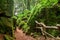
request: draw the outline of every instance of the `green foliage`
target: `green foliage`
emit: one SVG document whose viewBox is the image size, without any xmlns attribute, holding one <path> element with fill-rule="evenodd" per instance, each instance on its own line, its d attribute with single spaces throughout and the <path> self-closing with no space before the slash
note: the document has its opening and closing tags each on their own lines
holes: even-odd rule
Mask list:
<svg viewBox="0 0 60 40">
<path fill-rule="evenodd" d="M 43 22 L 47 25 L 52 26 L 50 25 L 55 25 L 59 23 L 60 25 L 60 6 L 58 6 L 58 1 L 60 0 L 41 0 L 34 6 L 35 7 L 30 10 L 24 10 L 23 13 L 17 15 L 17 17 L 18 17 L 16 22 L 18 23 L 16 24 L 26 32 L 29 31 L 27 32 L 32 31 L 30 32 L 34 31 L 34 29 L 36 26 L 35 20 L 40 21 L 38 22 Z M 59 35 L 57 31 L 54 29 L 55 30 L 51 29 L 53 30 L 49 29 L 49 31 L 47 28 L 48 32 L 47 30 L 48 34 L 50 31 L 50 35 L 51 34 L 54 36 Z M 33 5 L 30 6 L 33 7 Z"/>
<path fill-rule="evenodd" d="M 30 14 L 30 11 L 26 9 L 25 11 L 24 9 L 24 12 L 20 14 L 18 14 L 16 18 L 16 16 L 11 17 L 15 19 L 16 19 L 16 25 L 19 25 L 17 26 L 21 28 L 26 32 L 27 32 L 29 28 L 27 24 L 27 21 Z"/>
<path fill-rule="evenodd" d="M 48 8 L 52 7 L 59 2 L 58 1 L 48 1 L 48 0 L 45 0 L 46 1 L 43 0 L 35 6 L 34 9 L 31 11 L 31 14 L 30 17 L 29 17 L 28 22 L 27 21 L 28 25 L 31 25 L 34 26 L 35 25 L 35 20 L 37 20 L 37 16 L 42 13 L 41 12 L 43 8 L 46 8 L 47 7 Z M 53 2 L 53 4 L 51 4 Z M 47 3 L 48 2 L 48 3 Z M 54 5 L 53 4 L 54 4 Z M 39 12 L 39 13 L 38 13 Z"/>
<path fill-rule="evenodd" d="M 13 12 L 14 8 L 13 10 L 14 6 L 13 8 L 14 2 L 13 0 L 12 1 L 10 0 L 6 1 L 8 0 L 0 0 L 0 12 L 5 12 L 5 15 L 12 16 L 13 16 Z"/>
<path fill-rule="evenodd" d="M 4 38 L 4 40 L 14 40 L 13 37 L 8 36 L 10 35 L 5 35 Z"/>
<path fill-rule="evenodd" d="M 0 0 L 0 14 L 2 17 L 0 17 L 0 33 L 2 33 L 2 34 L 8 34 L 10 37 L 13 37 L 13 19 L 12 18 L 5 17 L 5 16 L 11 16 L 12 17 L 14 12 L 13 11 L 14 11 L 14 1 L 13 0 Z M 6 15 L 4 16 L 4 15 Z M 2 15 L 1 14 L 2 14 Z M 6 37 L 7 38 L 7 37 Z M 6 40 L 7 40 L 7 39 Z"/>
</svg>

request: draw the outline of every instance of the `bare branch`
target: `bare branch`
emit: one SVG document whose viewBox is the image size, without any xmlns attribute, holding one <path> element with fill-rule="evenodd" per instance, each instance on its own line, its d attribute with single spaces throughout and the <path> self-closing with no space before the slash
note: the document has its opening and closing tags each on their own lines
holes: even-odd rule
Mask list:
<svg viewBox="0 0 60 40">
<path fill-rule="evenodd" d="M 40 25 L 41 26 L 36 28 L 38 28 L 42 27 L 47 28 L 51 29 L 49 28 L 54 29 L 58 29 L 60 27 L 54 26 L 47 26 L 43 23 L 42 22 L 40 23 L 37 21 L 35 21 L 36 23 Z"/>
</svg>

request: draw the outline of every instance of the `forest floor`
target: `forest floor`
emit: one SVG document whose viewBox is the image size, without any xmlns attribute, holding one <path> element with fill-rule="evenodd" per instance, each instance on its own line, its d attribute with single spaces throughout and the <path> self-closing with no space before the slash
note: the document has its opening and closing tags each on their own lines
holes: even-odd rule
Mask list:
<svg viewBox="0 0 60 40">
<path fill-rule="evenodd" d="M 15 32 L 15 34 L 16 40 L 55 40 L 56 39 L 47 37 L 47 39 L 44 38 L 46 37 L 42 36 L 34 38 L 25 34 L 26 33 L 23 33 L 22 29 L 18 29 L 18 27 Z"/>
<path fill-rule="evenodd" d="M 15 40 L 52 40 L 56 40 L 56 39 L 48 37 L 47 38 L 47 39 L 44 38 L 46 37 L 42 36 L 34 38 L 31 36 L 27 35 L 24 33 L 23 33 L 22 29 L 16 28 L 16 31 L 14 32 L 15 38 Z M 0 40 L 3 40 L 3 36 L 4 35 L 0 34 Z"/>
<path fill-rule="evenodd" d="M 3 40 L 3 36 L 5 35 L 1 34 L 0 35 L 0 40 Z"/>
</svg>

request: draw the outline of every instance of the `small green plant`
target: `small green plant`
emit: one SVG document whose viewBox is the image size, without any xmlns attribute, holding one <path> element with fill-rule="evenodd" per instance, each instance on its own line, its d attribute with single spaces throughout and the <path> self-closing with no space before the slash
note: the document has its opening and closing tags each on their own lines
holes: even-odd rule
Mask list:
<svg viewBox="0 0 60 40">
<path fill-rule="evenodd" d="M 59 18 L 60 19 L 60 14 L 59 13 L 60 13 L 59 9 L 60 10 L 60 7 L 56 5 L 58 4 L 58 0 L 42 0 L 37 3 L 37 4 L 34 6 L 34 8 L 32 8 L 31 10 L 25 10 L 20 14 L 17 15 L 18 18 L 17 19 L 16 23 L 17 23 L 17 24 L 20 28 L 22 28 L 25 32 L 29 32 L 30 31 L 30 34 L 31 32 L 34 31 L 34 28 L 36 27 L 36 23 L 35 23 L 35 20 L 39 21 L 39 22 L 44 22 L 47 25 L 51 26 L 51 25 L 55 25 L 60 22 Z M 49 30 L 47 29 L 49 31 L 48 33 L 50 32 L 50 34 L 52 34 L 54 36 L 56 35 L 57 32 L 57 35 L 58 35 L 58 32 L 55 29 L 53 30 L 53 29 L 52 30 L 50 29 Z M 31 5 L 32 6 L 32 5 Z M 59 13 L 58 12 L 59 12 Z M 59 14 L 59 15 L 58 14 Z M 49 30 L 50 30 L 50 31 Z M 35 32 L 36 32 L 36 31 Z"/>
</svg>

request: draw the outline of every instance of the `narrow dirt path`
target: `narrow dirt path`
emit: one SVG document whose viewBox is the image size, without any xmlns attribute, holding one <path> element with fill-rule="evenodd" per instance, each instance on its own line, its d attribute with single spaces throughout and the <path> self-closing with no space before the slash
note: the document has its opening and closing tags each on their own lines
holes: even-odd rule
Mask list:
<svg viewBox="0 0 60 40">
<path fill-rule="evenodd" d="M 0 35 L 0 40 L 4 40 L 3 37 L 5 35 L 1 34 Z"/>
<path fill-rule="evenodd" d="M 37 40 L 35 39 L 30 36 L 25 35 L 21 29 L 20 31 L 17 27 L 15 33 L 16 40 Z"/>
<path fill-rule="evenodd" d="M 19 28 L 16 28 L 15 34 L 16 40 L 55 40 L 54 38 L 47 37 L 47 39 L 44 38 L 46 37 L 42 36 L 34 38 L 30 36 L 26 35 L 24 34 L 26 33 L 22 33 L 24 32 L 20 29 L 19 31 Z"/>
</svg>

